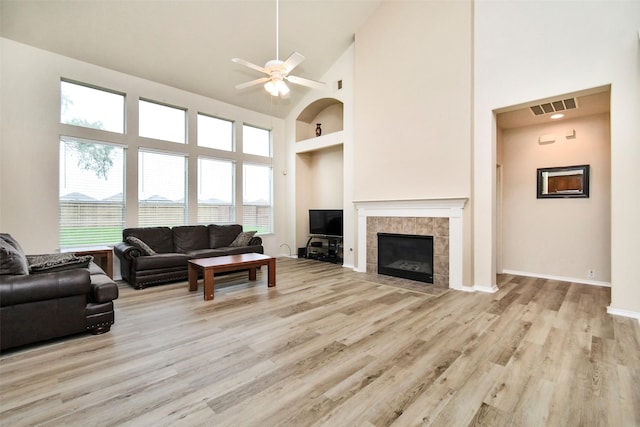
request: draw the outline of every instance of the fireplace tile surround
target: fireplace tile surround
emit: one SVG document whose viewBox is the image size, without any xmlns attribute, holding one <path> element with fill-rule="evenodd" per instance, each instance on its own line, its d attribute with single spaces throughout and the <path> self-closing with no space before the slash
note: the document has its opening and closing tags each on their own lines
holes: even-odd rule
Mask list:
<svg viewBox="0 0 640 427">
<path fill-rule="evenodd" d="M 434 284 L 447 286 L 454 289 L 467 290 L 462 284 L 463 250 L 462 210 L 467 200 L 466 198 L 454 198 L 450 199 L 391 200 L 381 201 L 358 201 L 354 203 L 357 212 L 358 258 L 356 270 L 364 272 L 377 273 L 377 232 L 423 235 L 430 235 L 434 237 Z"/>
<path fill-rule="evenodd" d="M 433 236 L 434 249 L 433 278 L 434 285 L 449 287 L 449 218 L 419 217 L 382 217 L 368 216 L 367 221 L 367 241 L 366 272 L 376 274 L 378 261 L 378 244 L 377 233 L 395 233 L 400 234 Z"/>
</svg>

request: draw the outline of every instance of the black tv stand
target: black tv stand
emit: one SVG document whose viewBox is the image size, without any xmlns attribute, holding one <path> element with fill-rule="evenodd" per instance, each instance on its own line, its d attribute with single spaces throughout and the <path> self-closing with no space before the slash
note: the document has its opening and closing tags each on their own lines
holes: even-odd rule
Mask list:
<svg viewBox="0 0 640 427">
<path fill-rule="evenodd" d="M 338 236 L 310 234 L 306 246 L 306 258 L 335 263 L 338 264 L 342 264 L 343 260 L 343 236 Z"/>
</svg>

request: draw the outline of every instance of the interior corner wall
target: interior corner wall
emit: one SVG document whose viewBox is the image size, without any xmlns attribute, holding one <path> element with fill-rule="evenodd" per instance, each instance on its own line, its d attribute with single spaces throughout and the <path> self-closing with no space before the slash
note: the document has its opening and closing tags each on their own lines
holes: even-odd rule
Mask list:
<svg viewBox="0 0 640 427">
<path fill-rule="evenodd" d="M 638 283 L 637 262 L 640 251 L 640 195 L 636 187 L 640 179 L 640 123 L 637 119 L 640 115 L 640 45 L 637 38 L 640 25 L 640 1 L 595 2 L 508 2 L 484 1 L 474 3 L 474 127 L 473 132 L 474 152 L 474 280 L 480 284 L 495 281 L 494 233 L 495 199 L 496 130 L 492 112 L 506 107 L 611 84 L 611 309 L 640 317 L 640 287 Z M 541 32 L 541 27 L 554 30 Z"/>
<path fill-rule="evenodd" d="M 27 253 L 54 253 L 59 247 L 58 217 L 59 177 L 59 136 L 68 134 L 70 125 L 60 124 L 60 79 L 63 77 L 126 93 L 129 132 L 122 134 L 109 133 L 109 141 L 127 146 L 127 162 L 140 147 L 171 151 L 171 144 L 137 137 L 137 101 L 140 97 L 154 99 L 187 108 L 188 122 L 195 123 L 197 112 L 217 112 L 220 116 L 272 130 L 274 145 L 273 165 L 274 173 L 274 232 L 263 236 L 265 253 L 277 255 L 279 242 L 278 233 L 285 229 L 287 223 L 284 204 L 276 202 L 286 200 L 287 185 L 286 178 L 280 171 L 285 170 L 284 120 L 244 109 L 209 98 L 35 48 L 0 37 L 1 66 L 0 79 L 0 103 L 3 114 L 0 118 L 1 139 L 0 150 L 0 231 L 13 234 Z M 135 168 L 128 168 L 125 191 L 128 205 L 137 206 L 137 177 Z M 73 127 L 74 137 L 98 141 L 105 137 L 104 131 L 85 128 Z M 187 154 L 192 171 L 202 150 L 191 142 L 180 149 Z M 196 200 L 189 198 L 189 223 L 196 223 Z M 138 225 L 130 219 L 136 218 L 134 209 L 128 209 L 126 226 L 132 227 Z"/>
<path fill-rule="evenodd" d="M 502 173 L 502 263 L 504 270 L 517 274 L 547 277 L 568 281 L 606 284 L 610 282 L 611 255 L 610 236 L 610 134 L 608 114 L 601 114 L 570 120 L 563 120 L 546 124 L 504 130 Z M 590 194 L 588 198 L 563 198 L 537 199 L 537 168 L 567 166 L 584 164 L 590 165 Z M 552 133 L 557 137 L 554 143 L 538 144 L 538 136 Z M 567 130 L 575 129 L 575 137 L 565 138 Z M 594 270 L 595 277 L 588 277 L 587 270 Z"/>
</svg>

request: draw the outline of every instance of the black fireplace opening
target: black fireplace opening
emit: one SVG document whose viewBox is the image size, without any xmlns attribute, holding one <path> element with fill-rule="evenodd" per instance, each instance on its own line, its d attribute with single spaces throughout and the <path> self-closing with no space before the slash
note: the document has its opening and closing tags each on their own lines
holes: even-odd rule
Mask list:
<svg viewBox="0 0 640 427">
<path fill-rule="evenodd" d="M 428 283 L 433 283 L 433 236 L 382 233 L 378 233 L 378 274 L 393 276 Z"/>
</svg>

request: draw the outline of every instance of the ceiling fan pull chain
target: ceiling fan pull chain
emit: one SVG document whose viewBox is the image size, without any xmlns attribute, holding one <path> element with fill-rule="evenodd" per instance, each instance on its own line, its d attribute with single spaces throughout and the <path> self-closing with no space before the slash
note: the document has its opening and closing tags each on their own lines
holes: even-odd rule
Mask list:
<svg viewBox="0 0 640 427">
<path fill-rule="evenodd" d="M 279 0 L 276 0 L 276 59 L 279 60 Z"/>
</svg>

